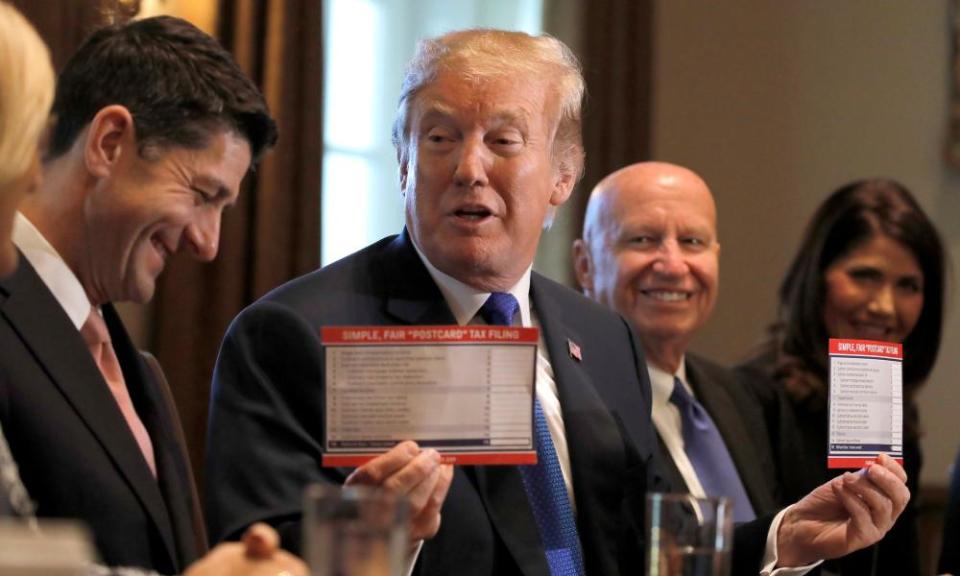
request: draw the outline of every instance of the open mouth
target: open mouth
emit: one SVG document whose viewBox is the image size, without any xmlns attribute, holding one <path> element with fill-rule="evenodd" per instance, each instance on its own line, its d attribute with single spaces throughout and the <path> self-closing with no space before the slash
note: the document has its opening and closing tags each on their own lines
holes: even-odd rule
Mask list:
<svg viewBox="0 0 960 576">
<path fill-rule="evenodd" d="M 492 216 L 494 214 L 488 209 L 481 206 L 469 206 L 467 207 L 460 208 L 454 211 L 454 215 L 458 218 L 470 221 L 480 221 Z"/>
<path fill-rule="evenodd" d="M 664 302 L 677 302 L 689 300 L 693 294 L 689 292 L 662 290 L 641 290 L 641 293 L 652 299 Z"/>
</svg>

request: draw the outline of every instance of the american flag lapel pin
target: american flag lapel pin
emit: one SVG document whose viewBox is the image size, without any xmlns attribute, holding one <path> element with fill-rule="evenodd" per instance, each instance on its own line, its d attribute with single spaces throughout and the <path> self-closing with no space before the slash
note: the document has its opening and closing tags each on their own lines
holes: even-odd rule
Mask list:
<svg viewBox="0 0 960 576">
<path fill-rule="evenodd" d="M 567 340 L 569 356 L 578 362 L 582 362 L 582 354 L 580 346 L 572 340 L 569 339 Z"/>
</svg>

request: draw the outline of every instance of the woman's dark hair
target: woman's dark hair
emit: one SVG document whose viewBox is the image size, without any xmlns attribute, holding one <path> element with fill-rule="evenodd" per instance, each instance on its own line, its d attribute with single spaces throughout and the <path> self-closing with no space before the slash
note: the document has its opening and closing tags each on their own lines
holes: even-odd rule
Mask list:
<svg viewBox="0 0 960 576">
<path fill-rule="evenodd" d="M 936 360 L 941 338 L 945 285 L 945 260 L 942 242 L 935 228 L 908 190 L 893 180 L 871 179 L 852 182 L 836 190 L 817 210 L 807 228 L 799 249 L 782 282 L 779 293 L 782 336 L 782 352 L 799 360 L 822 381 L 827 381 L 828 339 L 824 318 L 826 291 L 824 277 L 826 269 L 838 258 L 877 235 L 883 235 L 904 245 L 915 258 L 923 274 L 923 307 L 917 323 L 904 342 L 904 359 L 903 374 L 906 391 L 915 390 L 928 376 Z"/>
</svg>

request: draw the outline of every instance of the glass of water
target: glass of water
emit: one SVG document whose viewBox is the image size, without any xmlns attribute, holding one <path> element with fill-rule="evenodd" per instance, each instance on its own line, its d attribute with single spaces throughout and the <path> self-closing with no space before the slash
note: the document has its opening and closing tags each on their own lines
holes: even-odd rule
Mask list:
<svg viewBox="0 0 960 576">
<path fill-rule="evenodd" d="M 312 576 L 398 576 L 402 574 L 407 548 L 407 504 L 404 498 L 375 488 L 363 486 L 347 487 L 317 484 L 307 488 L 304 499 L 303 552 Z"/>
<path fill-rule="evenodd" d="M 728 498 L 699 498 L 686 494 L 649 493 L 647 497 L 646 520 L 647 576 L 729 576 L 730 570 L 733 528 L 733 506 Z"/>
</svg>

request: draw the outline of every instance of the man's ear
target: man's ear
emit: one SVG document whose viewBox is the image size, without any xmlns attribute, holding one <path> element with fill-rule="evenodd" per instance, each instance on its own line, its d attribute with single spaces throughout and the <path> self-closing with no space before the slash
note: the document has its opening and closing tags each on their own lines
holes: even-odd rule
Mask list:
<svg viewBox="0 0 960 576">
<path fill-rule="evenodd" d="M 550 199 L 550 204 L 554 206 L 560 206 L 568 200 L 576 183 L 576 172 L 564 163 L 557 167 L 554 184 Z"/>
<path fill-rule="evenodd" d="M 576 239 L 573 243 L 572 249 L 573 255 L 573 266 L 576 277 L 583 293 L 589 297 L 593 296 L 593 266 L 589 248 L 585 242 L 581 239 Z"/>
<path fill-rule="evenodd" d="M 84 161 L 88 171 L 96 177 L 102 178 L 109 176 L 123 153 L 136 153 L 136 139 L 133 119 L 132 115 L 126 107 L 119 105 L 111 105 L 100 110 L 90 122 L 83 145 L 83 153 Z"/>
</svg>

